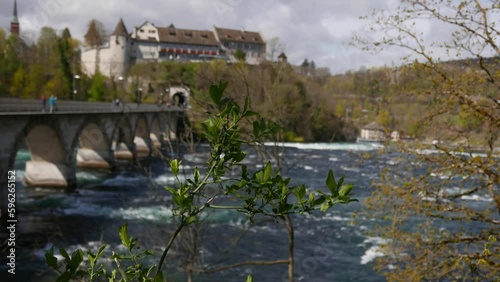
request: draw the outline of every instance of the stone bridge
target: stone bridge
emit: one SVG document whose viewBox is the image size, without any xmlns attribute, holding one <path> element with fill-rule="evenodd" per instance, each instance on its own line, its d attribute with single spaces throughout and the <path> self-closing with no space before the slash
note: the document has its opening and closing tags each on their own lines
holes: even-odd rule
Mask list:
<svg viewBox="0 0 500 282">
<path fill-rule="evenodd" d="M 149 105 L 76 102 L 67 101 L 57 103 L 56 111 L 52 113 L 42 112 L 40 101 L 33 101 L 10 99 L 0 99 L 0 172 L 2 176 L 0 180 L 2 208 L 2 215 L 7 203 L 7 193 L 8 171 L 13 169 L 17 151 L 26 145 L 32 158 L 26 163 L 25 174 L 25 181 L 28 186 L 72 188 L 76 185 L 75 167 L 108 169 L 113 167 L 116 160 L 131 160 L 149 156 L 168 142 L 172 141 L 176 138 L 178 125 L 184 118 L 184 109 L 162 105 Z"/>
</svg>

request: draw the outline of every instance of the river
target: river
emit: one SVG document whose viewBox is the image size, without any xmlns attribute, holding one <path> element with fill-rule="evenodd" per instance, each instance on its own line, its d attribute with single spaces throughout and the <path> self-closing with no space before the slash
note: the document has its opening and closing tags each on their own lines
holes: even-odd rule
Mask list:
<svg viewBox="0 0 500 282">
<path fill-rule="evenodd" d="M 16 276 L 8 274 L 4 254 L 0 271 L 0 281 L 54 281 L 54 273 L 44 264 L 44 251 L 53 246 L 57 249 L 63 247 L 71 251 L 80 248 L 95 250 L 105 241 L 111 249 L 119 249 L 118 227 L 126 222 L 129 224 L 129 232 L 139 239 L 140 245 L 151 249 L 159 256 L 174 227 L 171 217 L 171 198 L 163 186 L 176 184 L 166 161 L 159 158 L 150 158 L 135 164 L 123 164 L 114 172 L 77 171 L 78 188 L 72 193 L 56 189 L 23 186 L 24 163 L 29 159 L 29 151 L 19 150 L 15 166 L 17 173 L 17 210 L 18 220 L 16 232 Z M 383 277 L 377 274 L 370 265 L 380 254 L 376 247 L 384 242 L 384 238 L 370 237 L 369 232 L 378 221 L 374 219 L 367 219 L 354 223 L 352 216 L 371 193 L 373 188 L 371 184 L 378 176 L 383 167 L 394 165 L 394 156 L 376 154 L 379 145 L 350 143 L 334 144 L 285 144 L 283 174 L 314 189 L 325 189 L 325 181 L 328 171 L 332 169 L 337 177 L 345 176 L 345 181 L 354 184 L 355 197 L 361 202 L 335 206 L 329 212 L 295 216 L 294 221 L 296 235 L 295 260 L 297 281 L 384 281 Z M 198 262 L 204 265 L 226 265 L 240 261 L 282 259 L 287 259 L 287 234 L 284 225 L 279 222 L 258 220 L 253 226 L 234 212 L 214 212 L 208 214 L 199 226 Z M 221 272 L 196 276 L 194 281 L 243 281 L 251 273 L 256 281 L 286 281 L 287 266 L 283 265 L 269 266 L 246 266 Z M 169 281 L 186 281 L 180 269 L 184 255 L 177 244 L 167 262 Z M 200 146 L 197 153 L 183 154 L 183 172 L 189 175 L 195 166 L 203 167 L 206 157 L 207 146 Z M 250 153 L 247 162 L 250 168 L 258 169 L 262 165 L 255 154 Z M 109 263 L 109 252 L 105 252 L 104 262 Z"/>
</svg>

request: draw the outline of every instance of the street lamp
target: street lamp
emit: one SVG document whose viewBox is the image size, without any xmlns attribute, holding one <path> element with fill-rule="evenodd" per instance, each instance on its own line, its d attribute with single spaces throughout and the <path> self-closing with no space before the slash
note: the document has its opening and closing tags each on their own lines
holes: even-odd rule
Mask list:
<svg viewBox="0 0 500 282">
<path fill-rule="evenodd" d="M 122 100 L 124 95 L 124 78 L 123 76 L 119 76 L 118 79 L 120 83 L 120 91 L 121 89 L 120 93 L 121 91 L 120 96 L 120 100 Z"/>
<path fill-rule="evenodd" d="M 73 92 L 73 93 L 75 97 L 77 93 L 76 84 L 76 80 L 80 79 L 80 76 L 78 75 L 74 75 L 73 78 L 73 86 L 72 84 Z"/>
</svg>

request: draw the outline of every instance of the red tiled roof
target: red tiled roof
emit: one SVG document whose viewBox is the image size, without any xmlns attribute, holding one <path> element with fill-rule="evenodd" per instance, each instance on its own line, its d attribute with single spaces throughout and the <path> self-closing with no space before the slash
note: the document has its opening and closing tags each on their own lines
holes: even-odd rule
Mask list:
<svg viewBox="0 0 500 282">
<path fill-rule="evenodd" d="M 212 31 L 202 30 L 195 30 L 172 28 L 173 27 L 162 28 L 158 27 L 158 33 L 160 42 L 172 43 L 185 44 L 197 45 L 218 46 L 218 43 Z"/>
<path fill-rule="evenodd" d="M 215 27 L 215 31 L 217 34 L 220 41 L 228 41 L 248 43 L 265 44 L 265 43 L 260 34 L 260 33 L 252 31 L 230 29 Z"/>
</svg>

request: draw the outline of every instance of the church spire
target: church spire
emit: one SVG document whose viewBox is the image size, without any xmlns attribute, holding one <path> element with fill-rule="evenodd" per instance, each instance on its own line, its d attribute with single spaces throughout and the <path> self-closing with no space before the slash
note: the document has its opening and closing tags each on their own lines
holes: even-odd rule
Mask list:
<svg viewBox="0 0 500 282">
<path fill-rule="evenodd" d="M 17 12 L 17 0 L 14 0 L 14 5 L 13 16 L 11 22 L 10 28 L 10 32 L 13 34 L 19 35 L 19 22 Z"/>
</svg>

